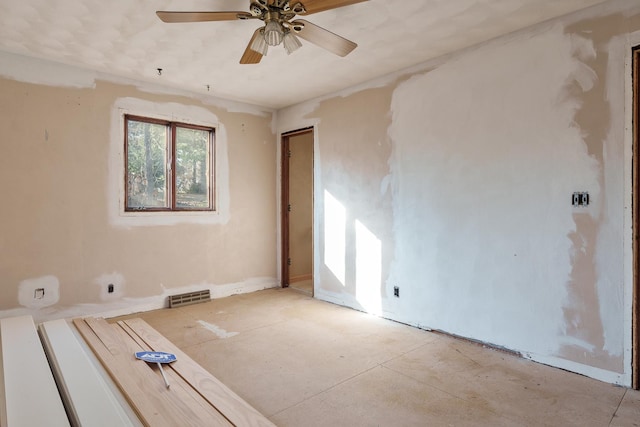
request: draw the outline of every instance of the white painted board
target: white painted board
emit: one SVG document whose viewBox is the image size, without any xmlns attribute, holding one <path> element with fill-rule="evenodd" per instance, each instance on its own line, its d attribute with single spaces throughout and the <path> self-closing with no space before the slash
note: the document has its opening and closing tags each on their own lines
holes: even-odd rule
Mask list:
<svg viewBox="0 0 640 427">
<path fill-rule="evenodd" d="M 31 316 L 20 316 L 0 320 L 0 335 L 2 347 L 2 354 L 4 383 L 6 407 L 6 421 L 8 426 L 44 426 L 53 427 L 70 425 L 61 399 L 34 324 Z"/>
<path fill-rule="evenodd" d="M 61 391 L 73 425 L 104 427 L 137 425 L 132 422 L 119 402 L 109 388 L 101 375 L 92 363 L 68 324 L 65 320 L 61 319 L 42 323 L 40 329 L 47 352 L 56 370 L 56 376 L 61 387 Z"/>
</svg>

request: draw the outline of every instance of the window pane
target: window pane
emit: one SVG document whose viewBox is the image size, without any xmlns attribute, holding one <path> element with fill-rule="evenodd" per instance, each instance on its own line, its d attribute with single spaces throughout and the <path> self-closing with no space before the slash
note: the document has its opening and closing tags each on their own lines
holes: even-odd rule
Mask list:
<svg viewBox="0 0 640 427">
<path fill-rule="evenodd" d="M 167 179 L 167 127 L 160 124 L 147 123 L 128 119 L 127 150 L 127 209 L 156 208 L 168 208 Z"/>
<path fill-rule="evenodd" d="M 176 127 L 176 145 L 175 149 L 176 155 L 175 163 L 176 171 L 176 207 L 180 209 L 207 209 L 212 207 L 210 196 L 211 171 L 210 164 L 210 131 Z"/>
</svg>

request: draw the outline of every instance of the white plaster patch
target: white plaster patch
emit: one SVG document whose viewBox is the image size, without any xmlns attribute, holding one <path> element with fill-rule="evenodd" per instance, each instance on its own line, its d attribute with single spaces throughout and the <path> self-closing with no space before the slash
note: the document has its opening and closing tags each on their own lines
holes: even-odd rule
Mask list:
<svg viewBox="0 0 640 427">
<path fill-rule="evenodd" d="M 167 95 L 184 96 L 196 99 L 206 105 L 210 105 L 231 112 L 244 113 L 262 117 L 276 115 L 272 109 L 214 96 L 208 92 L 203 93 L 191 91 L 127 77 L 105 73 L 86 68 L 0 51 L 0 76 L 17 81 L 28 83 L 58 87 L 85 88 L 96 88 L 96 81 L 105 81 L 117 84 L 136 86 L 138 90 L 148 93 Z"/>
<path fill-rule="evenodd" d="M 571 242 L 567 235 L 576 229 L 569 200 L 573 191 L 584 188 L 597 200 L 600 194 L 597 163 L 588 155 L 580 130 L 574 126 L 574 114 L 580 103 L 564 95 L 567 83 L 577 80 L 584 89 L 593 84 L 594 75 L 574 56 L 575 44 L 560 25 L 543 33 L 524 36 L 482 47 L 422 75 L 417 75 L 398 87 L 392 101 L 393 123 L 389 131 L 394 150 L 391 161 L 395 241 L 395 257 L 388 282 L 403 287 L 403 296 L 394 310 L 401 320 L 500 345 L 508 348 L 545 355 L 554 354 L 563 343 L 561 336 L 565 326 L 563 303 L 567 297 L 566 283 L 571 272 Z M 577 47 L 585 52 L 585 41 Z"/>
<path fill-rule="evenodd" d="M 200 107 L 175 103 L 157 103 L 129 97 L 116 100 L 112 109 L 108 188 L 107 195 L 110 225 L 122 227 L 175 225 L 180 223 L 203 224 L 226 224 L 229 219 L 230 196 L 229 191 L 229 172 L 226 129 L 219 121 L 216 115 L 209 110 Z M 124 151 L 123 147 L 124 135 L 124 114 L 132 114 L 215 127 L 215 143 L 216 151 L 215 155 L 216 169 L 215 183 L 216 187 L 216 212 L 124 212 Z"/>
<path fill-rule="evenodd" d="M 43 277 L 25 280 L 20 283 L 18 291 L 20 305 L 32 309 L 38 309 L 54 305 L 58 302 L 60 297 L 59 290 L 59 280 L 54 276 L 43 276 Z"/>
<path fill-rule="evenodd" d="M 0 76 L 22 82 L 52 86 L 62 87 L 83 88 L 95 88 L 95 74 L 96 73 L 56 63 L 8 53 L 0 51 Z"/>
<path fill-rule="evenodd" d="M 216 325 L 200 320 L 196 322 L 206 329 L 210 331 L 220 338 L 224 339 L 233 337 L 239 334 L 238 332 L 228 332 Z"/>
<path fill-rule="evenodd" d="M 35 322 L 92 315 L 107 318 L 159 309 L 167 307 L 168 296 L 205 289 L 209 289 L 213 298 L 222 298 L 234 295 L 248 293 L 278 287 L 279 283 L 276 278 L 266 277 L 255 277 L 241 282 L 218 285 L 205 283 L 167 289 L 160 284 L 161 294 L 140 298 L 124 298 L 99 304 L 92 303 L 80 304 L 68 307 L 52 306 L 43 308 L 37 307 L 24 307 L 0 311 L 0 318 L 23 315 L 31 315 Z"/>
<path fill-rule="evenodd" d="M 118 299 L 122 298 L 125 294 L 124 290 L 126 283 L 126 279 L 119 273 L 115 272 L 108 274 L 104 274 L 94 280 L 94 283 L 98 286 L 100 294 L 100 299 L 103 301 Z M 112 286 L 113 292 L 109 292 L 110 285 Z"/>
<path fill-rule="evenodd" d="M 618 373 L 578 363 L 552 356 L 548 356 L 524 353 L 523 357 L 546 365 L 558 367 L 558 368 L 569 371 L 574 372 L 597 379 L 604 382 L 628 386 L 630 385 L 628 376 Z"/>
<path fill-rule="evenodd" d="M 574 337 L 566 336 L 562 338 L 563 344 L 569 346 L 573 346 L 581 348 L 590 353 L 596 350 L 596 347 L 592 344 L 589 343 L 585 341 Z"/>
</svg>

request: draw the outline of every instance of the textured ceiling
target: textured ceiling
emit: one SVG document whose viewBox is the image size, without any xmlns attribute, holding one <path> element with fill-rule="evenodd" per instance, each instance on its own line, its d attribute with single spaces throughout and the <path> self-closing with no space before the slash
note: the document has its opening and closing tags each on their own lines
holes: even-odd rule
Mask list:
<svg viewBox="0 0 640 427">
<path fill-rule="evenodd" d="M 240 65 L 239 60 L 253 32 L 261 24 L 258 20 L 178 24 L 164 24 L 155 16 L 155 10 L 203 11 L 208 10 L 248 10 L 249 0 L 1 0 L 0 5 L 0 50 L 76 65 L 124 77 L 137 79 L 273 108 L 279 108 L 340 90 L 528 26 L 561 15 L 599 3 L 604 0 L 373 0 L 307 16 L 307 20 L 358 43 L 359 47 L 347 57 L 341 58 L 305 41 L 303 48 L 288 56 L 282 47 L 272 48 L 259 65 Z M 162 76 L 158 75 L 156 68 L 163 68 Z"/>
</svg>

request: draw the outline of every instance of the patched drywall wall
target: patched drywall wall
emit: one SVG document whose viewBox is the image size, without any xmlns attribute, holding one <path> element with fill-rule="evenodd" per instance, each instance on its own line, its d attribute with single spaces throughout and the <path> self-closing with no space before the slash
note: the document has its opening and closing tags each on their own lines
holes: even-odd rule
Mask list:
<svg viewBox="0 0 640 427">
<path fill-rule="evenodd" d="M 393 91 L 391 86 L 361 90 L 345 98 L 328 99 L 315 105 L 315 110 L 301 120 L 306 120 L 310 117 L 322 117 L 316 125 L 315 137 L 319 144 L 315 151 L 316 165 L 314 180 L 315 194 L 314 207 L 315 223 L 314 234 L 316 242 L 314 271 L 317 297 L 376 313 L 382 313 L 381 301 L 389 296 L 383 282 L 388 275 L 393 253 L 392 210 L 392 197 L 389 186 L 389 160 L 392 148 L 387 132 L 391 122 L 389 108 Z M 285 120 L 281 120 L 281 126 L 292 126 Z M 288 117 L 285 110 L 283 117 Z"/>
<path fill-rule="evenodd" d="M 419 320 L 430 327 L 528 352 L 543 354 L 557 354 L 560 345 L 576 345 L 589 352 L 594 346 L 593 337 L 578 335 L 571 328 L 585 332 L 589 318 L 594 318 L 591 333 L 602 336 L 603 320 L 612 320 L 610 327 L 622 325 L 614 319 L 599 319 L 600 313 L 594 293 L 598 277 L 593 259 L 582 259 L 596 248 L 594 221 L 600 216 L 601 190 L 599 163 L 587 150 L 582 131 L 574 121 L 581 93 L 591 91 L 598 76 L 580 59 L 597 55 L 587 39 L 567 36 L 559 25 L 537 34 L 508 41 L 463 56 L 425 74 L 416 76 L 396 89 L 392 106 L 394 117 L 390 132 L 394 145 L 392 181 L 396 193 L 394 221 L 397 226 L 397 242 L 407 254 L 395 260 L 389 280 L 400 284 L 417 280 L 420 285 L 410 289 L 409 299 L 421 302 L 401 313 L 411 321 Z M 571 194 L 576 191 L 589 191 L 593 205 L 578 212 L 571 206 Z M 603 368 L 621 371 L 622 347 L 619 343 Z M 427 99 L 416 98 L 415 93 L 430 94 Z M 566 93 L 576 85 L 575 94 Z M 621 211 L 617 227 L 622 227 Z M 610 281 L 621 282 L 619 275 Z M 577 314 L 576 307 L 586 308 Z M 421 180 L 409 179 L 421 175 Z"/>
<path fill-rule="evenodd" d="M 109 311 L 118 313 L 164 306 L 167 295 L 195 289 L 209 289 L 217 297 L 278 285 L 274 250 L 276 246 L 275 143 L 271 113 L 247 106 L 245 113 L 235 103 L 229 110 L 219 106 L 218 100 L 202 100 L 184 95 L 164 94 L 155 86 L 152 93 L 124 84 L 102 80 L 88 72 L 57 65 L 46 69 L 56 71 L 45 83 L 0 78 L 0 126 L 4 129 L 0 162 L 1 196 L 3 203 L 0 225 L 0 268 L 3 291 L 0 297 L 0 316 L 29 313 L 40 319 Z M 124 183 L 121 166 L 123 141 L 117 116 L 123 112 L 199 122 L 215 126 L 219 210 L 216 214 L 141 215 L 133 219 L 123 214 L 119 199 Z M 40 61 L 22 58 L 16 62 L 3 62 L 0 68 L 37 67 Z M 65 70 L 69 77 L 68 85 L 56 83 L 65 79 Z M 78 85 L 71 82 L 80 77 Z"/>
<path fill-rule="evenodd" d="M 386 80 L 383 87 L 376 81 L 356 91 L 291 107 L 278 112 L 279 132 L 314 123 L 317 131 L 316 197 L 316 296 L 424 328 L 435 329 L 520 352 L 523 356 L 607 381 L 629 385 L 631 372 L 631 278 L 629 262 L 631 247 L 629 199 L 631 158 L 625 133 L 628 99 L 625 95 L 625 64 L 631 52 L 630 36 L 640 32 L 640 8 L 635 2 L 613 1 L 455 54 Z M 586 207 L 572 207 L 573 192 L 589 192 L 590 204 Z"/>
</svg>

